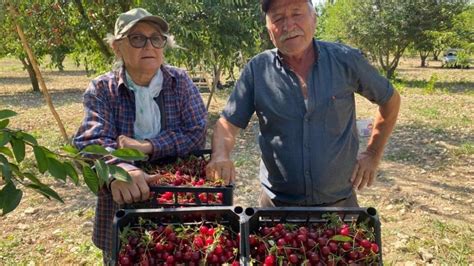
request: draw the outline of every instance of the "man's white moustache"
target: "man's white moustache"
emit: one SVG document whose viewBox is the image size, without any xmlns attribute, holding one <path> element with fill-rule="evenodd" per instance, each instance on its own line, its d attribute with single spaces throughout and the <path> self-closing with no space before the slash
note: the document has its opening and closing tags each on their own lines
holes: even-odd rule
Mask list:
<svg viewBox="0 0 474 266">
<path fill-rule="evenodd" d="M 283 41 L 287 39 L 292 38 L 294 37 L 303 35 L 303 32 L 302 32 L 298 30 L 297 31 L 293 31 L 285 34 L 280 37 L 280 40 Z"/>
</svg>

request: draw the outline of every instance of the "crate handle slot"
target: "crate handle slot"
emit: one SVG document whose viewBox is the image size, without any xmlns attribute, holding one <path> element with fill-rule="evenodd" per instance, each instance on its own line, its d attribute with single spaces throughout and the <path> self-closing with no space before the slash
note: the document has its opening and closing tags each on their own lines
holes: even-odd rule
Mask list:
<svg viewBox="0 0 474 266">
<path fill-rule="evenodd" d="M 234 211 L 236 214 L 241 214 L 243 212 L 243 208 L 240 206 L 235 206 Z"/>
<path fill-rule="evenodd" d="M 247 216 L 251 216 L 254 215 L 255 211 L 255 209 L 251 207 L 249 207 L 245 209 L 245 213 Z"/>
</svg>

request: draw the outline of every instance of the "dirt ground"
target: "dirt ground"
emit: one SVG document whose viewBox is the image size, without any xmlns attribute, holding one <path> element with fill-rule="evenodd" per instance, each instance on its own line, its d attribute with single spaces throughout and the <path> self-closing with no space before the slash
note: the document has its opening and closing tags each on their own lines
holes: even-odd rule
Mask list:
<svg viewBox="0 0 474 266">
<path fill-rule="evenodd" d="M 474 70 L 441 69 L 437 62 L 430 62 L 430 68 L 420 68 L 416 59 L 402 60 L 398 75 L 402 82 L 395 84 L 402 94 L 402 107 L 397 127 L 388 144 L 377 181 L 371 188 L 358 192 L 360 206 L 376 208 L 382 223 L 383 257 L 384 265 L 474 265 L 474 217 L 473 212 L 474 178 L 474 125 Z M 51 181 L 57 192 L 63 197 L 65 204 L 47 200 L 27 190 L 19 207 L 14 212 L 0 218 L 0 265 L 56 265 L 60 264 L 91 265 L 101 264 L 101 252 L 91 244 L 95 197 L 83 187 Z M 0 109 L 11 108 L 21 113 L 16 126 L 39 132 L 49 127 L 54 128 L 50 120 L 28 115 L 32 111 L 48 113 L 41 103 L 41 95 L 28 93 L 28 79 L 9 61 L 3 61 L 0 70 Z M 259 160 L 259 150 L 256 140 L 258 128 L 255 118 L 246 130 L 242 131 L 233 154 L 238 176 L 234 198 L 235 205 L 246 206 L 257 206 L 258 188 L 257 172 Z M 67 126 L 68 132 L 74 132 L 82 116 L 81 94 L 89 78 L 82 72 L 71 72 L 74 76 L 47 71 L 47 76 L 53 89 L 53 98 L 59 102 L 59 109 Z M 357 98 L 357 118 L 367 118 L 373 116 L 376 107 L 364 99 Z M 212 102 L 210 116 L 212 125 L 225 102 L 228 92 L 219 92 L 217 100 Z M 436 91 L 429 93 L 430 79 L 434 80 Z M 367 139 L 361 137 L 361 150 L 365 147 Z M 65 94 L 60 93 L 65 83 L 69 87 Z M 202 95 L 207 101 L 207 94 Z"/>
</svg>

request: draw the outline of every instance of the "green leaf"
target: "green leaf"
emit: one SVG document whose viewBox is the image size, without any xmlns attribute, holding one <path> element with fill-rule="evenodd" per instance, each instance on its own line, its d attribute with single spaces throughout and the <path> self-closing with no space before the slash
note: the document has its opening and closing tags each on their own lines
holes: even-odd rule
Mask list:
<svg viewBox="0 0 474 266">
<path fill-rule="evenodd" d="M 11 138 L 10 141 L 11 147 L 12 145 L 13 152 L 15 156 L 17 162 L 19 163 L 24 160 L 25 154 L 25 144 L 23 140 L 15 138 Z"/>
<path fill-rule="evenodd" d="M 54 177 L 63 181 L 66 181 L 67 174 L 65 169 L 62 163 L 59 161 L 53 158 L 48 158 L 48 170 L 50 174 Z"/>
<path fill-rule="evenodd" d="M 4 179 L 8 181 L 11 180 L 12 175 L 11 174 L 10 164 L 7 158 L 4 156 L 0 154 L 0 160 L 2 167 L 2 175 Z"/>
<path fill-rule="evenodd" d="M 32 145 L 38 145 L 37 141 L 33 136 L 29 134 L 24 132 L 20 132 L 20 134 L 19 134 L 21 138 L 25 141 L 26 141 Z"/>
<path fill-rule="evenodd" d="M 4 131 L 0 131 L 0 147 L 4 146 L 10 141 L 11 135 L 9 132 Z"/>
<path fill-rule="evenodd" d="M 83 150 L 82 148 L 81 153 L 93 154 L 102 155 L 108 155 L 109 153 L 105 148 L 99 145 L 88 145 L 90 146 L 86 146 Z"/>
<path fill-rule="evenodd" d="M 0 111 L 0 120 L 2 120 L 17 115 L 17 113 L 11 110 L 5 109 L 1 110 Z"/>
<path fill-rule="evenodd" d="M 2 153 L 10 157 L 11 158 L 13 158 L 13 154 L 12 152 L 9 148 L 0 146 L 0 153 Z"/>
<path fill-rule="evenodd" d="M 0 207 L 2 210 L 2 216 L 14 210 L 19 204 L 22 198 L 23 192 L 15 187 L 14 183 L 11 181 L 7 181 L 6 185 L 4 186 L 2 190 L 0 190 Z"/>
<path fill-rule="evenodd" d="M 33 146 L 33 149 L 37 164 L 39 172 L 43 174 L 48 168 L 48 161 L 43 149 L 41 146 Z"/>
<path fill-rule="evenodd" d="M 99 188 L 99 181 L 97 176 L 93 170 L 88 166 L 84 166 L 82 170 L 83 177 L 86 184 L 93 193 L 97 195 Z"/>
<path fill-rule="evenodd" d="M 50 199 L 52 198 L 57 200 L 62 203 L 64 203 L 64 202 L 58 194 L 52 189 L 46 185 L 42 184 L 29 184 L 25 186 L 27 187 L 35 190 L 47 198 Z"/>
<path fill-rule="evenodd" d="M 67 153 L 71 155 L 75 155 L 79 154 L 78 148 L 77 150 L 74 146 L 70 145 L 65 145 L 60 149 Z"/>
<path fill-rule="evenodd" d="M 123 160 L 135 160 L 133 161 L 139 160 L 143 160 L 147 158 L 147 156 L 142 152 L 135 149 L 125 148 L 121 149 L 119 149 L 112 152 L 111 154 L 116 157 Z"/>
<path fill-rule="evenodd" d="M 331 240 L 342 242 L 348 242 L 352 241 L 352 238 L 348 236 L 342 235 L 333 235 L 335 236 L 331 237 Z"/>
<path fill-rule="evenodd" d="M 73 163 L 68 162 L 64 162 L 63 165 L 65 170 L 67 174 L 71 179 L 75 185 L 78 185 L 79 183 L 79 177 L 76 170 L 72 164 Z"/>
<path fill-rule="evenodd" d="M 31 181 L 36 184 L 42 184 L 40 180 L 34 175 L 30 173 L 23 173 L 23 176 L 27 178 Z"/>
<path fill-rule="evenodd" d="M 121 168 L 117 166 L 113 165 L 109 165 L 109 171 L 110 173 L 115 179 L 126 182 L 131 182 L 131 177 L 128 173 L 128 172 Z"/>
<path fill-rule="evenodd" d="M 100 184 L 101 186 L 108 181 L 109 177 L 109 168 L 107 164 L 101 160 L 97 160 L 94 162 L 95 168 L 95 170 L 99 178 Z"/>
<path fill-rule="evenodd" d="M 8 120 L 10 119 L 6 119 L 4 120 L 0 120 L 0 129 L 2 129 L 6 128 L 10 121 Z"/>
</svg>

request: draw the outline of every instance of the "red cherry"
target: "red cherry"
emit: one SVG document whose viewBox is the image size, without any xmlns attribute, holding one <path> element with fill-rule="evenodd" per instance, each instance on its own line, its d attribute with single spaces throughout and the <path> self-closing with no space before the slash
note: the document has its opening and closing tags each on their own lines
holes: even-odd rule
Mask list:
<svg viewBox="0 0 474 266">
<path fill-rule="evenodd" d="M 268 255 L 265 259 L 265 264 L 270 265 L 274 265 L 275 263 L 275 256 L 273 255 Z"/>
<path fill-rule="evenodd" d="M 372 243 L 370 248 L 372 251 L 373 252 L 377 254 L 379 251 L 379 247 L 376 243 Z"/>
</svg>

